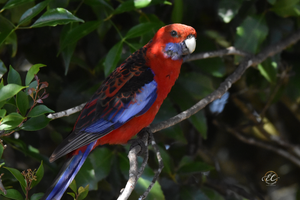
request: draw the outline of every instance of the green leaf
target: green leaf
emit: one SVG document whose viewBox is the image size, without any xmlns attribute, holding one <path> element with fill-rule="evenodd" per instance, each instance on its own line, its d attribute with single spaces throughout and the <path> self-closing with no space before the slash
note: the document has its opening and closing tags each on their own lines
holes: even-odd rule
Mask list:
<svg viewBox="0 0 300 200">
<path fill-rule="evenodd" d="M 173 9 L 171 16 L 172 22 L 175 23 L 180 23 L 182 21 L 183 13 L 183 0 L 174 0 L 174 4 Z"/>
<path fill-rule="evenodd" d="M 239 10 L 243 2 L 243 0 L 221 0 L 218 5 L 218 15 L 222 18 L 225 23 L 228 23 L 235 17 Z"/>
<path fill-rule="evenodd" d="M 40 68 L 45 66 L 47 65 L 41 64 L 36 64 L 32 66 L 31 67 L 28 71 L 26 75 L 25 81 L 25 85 L 27 85 L 28 86 L 33 79 L 35 74 L 37 74 L 39 72 Z"/>
<path fill-rule="evenodd" d="M 268 28 L 265 21 L 264 21 L 262 17 L 258 18 L 248 16 L 244 21 L 237 29 L 237 38 L 234 45 L 237 49 L 241 49 L 248 52 L 253 53 L 257 53 L 259 49 L 260 45 L 265 39 L 268 34 Z"/>
<path fill-rule="evenodd" d="M 65 26 L 64 27 L 61 34 L 60 41 L 60 49 L 58 54 L 61 53 L 64 61 L 65 69 L 65 75 L 68 75 L 67 74 L 71 60 L 72 60 L 73 63 L 76 63 L 80 65 L 79 58 L 73 57 L 72 57 L 77 44 L 77 41 L 97 28 L 101 23 L 101 21 L 92 21 L 80 25 L 76 24 L 72 24 Z M 88 67 L 86 68 L 84 67 L 85 69 L 89 69 Z"/>
<path fill-rule="evenodd" d="M 8 78 L 7 76 L 8 83 L 16 84 L 18 85 L 22 85 L 21 80 L 21 78 L 19 74 L 16 70 L 12 68 L 12 66 L 9 67 Z"/>
<path fill-rule="evenodd" d="M 109 11 L 113 11 L 114 10 L 113 7 L 104 0 L 85 0 L 85 4 L 86 4 L 92 7 L 95 6 L 100 6 L 108 8 Z"/>
<path fill-rule="evenodd" d="M 42 116 L 33 117 L 28 120 L 19 128 L 23 129 L 21 130 L 34 131 L 42 129 L 47 126 L 50 121 L 51 120 L 44 115 L 40 115 Z"/>
<path fill-rule="evenodd" d="M 0 58 L 0 79 L 1 79 L 3 75 L 7 72 L 7 69 L 5 65 Z"/>
<path fill-rule="evenodd" d="M 33 194 L 30 198 L 30 200 L 39 200 L 43 197 L 44 193 L 37 193 Z"/>
<path fill-rule="evenodd" d="M 2 144 L 0 144 L 0 160 L 2 157 L 4 148 Z"/>
<path fill-rule="evenodd" d="M 61 53 L 64 61 L 65 71 L 65 75 L 67 75 L 67 74 L 71 60 L 72 57 L 76 47 L 77 43 L 77 42 L 74 43 L 69 45 L 63 49 Z"/>
<path fill-rule="evenodd" d="M 113 156 L 113 152 L 107 148 L 97 148 L 89 155 L 89 159 L 91 162 L 95 171 L 95 178 L 98 182 L 99 181 L 105 178 L 109 175 L 111 168 L 111 164 Z"/>
<path fill-rule="evenodd" d="M 14 31 L 14 28 L 12 24 L 11 24 L 9 20 L 8 20 L 0 14 L 0 47 Z"/>
<path fill-rule="evenodd" d="M 11 130 L 17 127 L 25 118 L 20 115 L 21 114 L 15 113 L 10 113 L 9 115 L 5 116 L 2 120 L 2 121 L 0 125 L 0 130 Z"/>
<path fill-rule="evenodd" d="M 163 1 L 163 4 L 168 5 L 172 5 L 172 2 L 168 1 Z"/>
<path fill-rule="evenodd" d="M 135 8 L 139 9 L 142 8 L 146 7 L 150 4 L 152 0 L 134 0 L 134 4 Z"/>
<path fill-rule="evenodd" d="M 129 1 L 125 1 L 118 6 L 117 9 L 112 13 L 115 14 L 119 14 L 125 12 L 132 11 L 130 10 L 140 9 L 146 7 L 150 5 L 152 0 L 127 0 Z"/>
<path fill-rule="evenodd" d="M 28 95 L 25 92 L 21 91 L 17 94 L 16 99 L 16 103 L 19 110 L 22 115 L 25 116 L 27 111 L 28 110 L 30 106 L 29 105 Z"/>
<path fill-rule="evenodd" d="M 57 8 L 46 11 L 31 27 L 38 27 L 49 26 L 53 26 L 71 23 L 72 22 L 84 22 L 83 20 L 78 18 L 72 14 L 72 13 L 67 10 L 63 8 Z"/>
<path fill-rule="evenodd" d="M 206 172 L 211 170 L 215 168 L 206 163 L 198 161 L 195 162 L 189 163 L 182 166 L 181 166 L 177 172 L 177 173 L 182 174 L 191 174 L 195 173 Z"/>
<path fill-rule="evenodd" d="M 267 81 L 271 82 L 269 83 L 274 83 L 276 82 L 277 74 L 277 64 L 276 62 L 272 62 L 271 59 L 268 59 L 266 60 L 262 63 L 257 66 L 258 70 L 260 71 L 261 75 L 265 77 Z"/>
<path fill-rule="evenodd" d="M 299 16 L 300 14 L 300 9 L 299 0 L 277 0 L 271 9 L 273 11 L 278 15 L 282 17 L 295 16 Z"/>
<path fill-rule="evenodd" d="M 1 90 L 4 86 L 3 79 L 1 79 L 0 84 L 0 88 Z"/>
<path fill-rule="evenodd" d="M 122 49 L 123 45 L 122 41 L 120 41 L 111 48 L 106 57 L 104 64 L 105 69 L 104 67 L 105 76 L 108 76 L 116 67 L 120 59 L 122 53 Z"/>
<path fill-rule="evenodd" d="M 205 31 L 205 35 L 206 35 L 212 39 L 217 43 L 223 47 L 227 48 L 227 47 L 231 46 L 230 42 L 228 42 L 222 34 L 216 31 L 212 30 L 207 30 Z"/>
<path fill-rule="evenodd" d="M 19 6 L 25 3 L 27 3 L 35 0 L 9 0 L 2 9 L 1 11 L 5 10 L 3 9 L 8 9 Z"/>
<path fill-rule="evenodd" d="M 75 178 L 77 186 L 78 185 L 84 186 L 89 185 L 90 190 L 97 190 L 98 188 L 98 182 L 95 178 L 95 169 L 94 169 L 92 164 L 90 161 L 90 159 L 87 159 L 84 163 L 80 170 L 79 171 Z"/>
<path fill-rule="evenodd" d="M 118 165 L 121 172 L 125 179 L 128 179 L 129 177 L 128 173 L 129 171 L 129 161 L 126 154 L 123 152 L 118 152 Z"/>
<path fill-rule="evenodd" d="M 267 0 L 270 4 L 274 5 L 277 0 Z"/>
<path fill-rule="evenodd" d="M 8 84 L 4 86 L 0 89 L 0 102 L 12 97 L 15 95 L 21 90 L 25 88 L 26 87 L 14 84 Z"/>
<path fill-rule="evenodd" d="M 125 37 L 126 38 L 128 39 L 137 37 L 141 36 L 150 31 L 152 31 L 152 29 L 156 29 L 160 27 L 160 24 L 158 23 L 152 22 L 148 22 L 146 23 L 142 23 L 131 28 L 128 32 Z"/>
<path fill-rule="evenodd" d="M 76 194 L 71 192 L 68 192 L 66 193 L 73 197 L 73 199 L 76 199 Z"/>
<path fill-rule="evenodd" d="M 15 32 L 13 30 L 6 39 L 4 43 L 7 45 L 10 44 L 12 47 L 12 52 L 11 57 L 14 57 L 16 55 L 17 51 L 17 36 Z"/>
<path fill-rule="evenodd" d="M 168 99 L 165 99 L 162 105 L 153 122 L 154 124 L 168 119 L 178 114 L 177 110 L 175 109 L 173 104 L 170 99 L 171 98 L 166 98 Z M 164 129 L 162 134 L 168 138 L 175 140 L 178 142 L 185 144 L 187 143 L 187 141 L 182 130 L 182 129 L 179 124 L 177 124 L 173 126 L 166 129 Z"/>
<path fill-rule="evenodd" d="M 33 153 L 37 153 L 38 155 L 39 151 L 37 148 L 36 148 L 30 145 L 28 147 L 28 151 Z"/>
<path fill-rule="evenodd" d="M 27 10 L 21 17 L 19 21 L 18 26 L 19 26 L 29 21 L 36 16 L 48 5 L 49 1 L 50 0 L 46 0 L 46 1 L 41 2 L 36 5 L 33 7 Z"/>
<path fill-rule="evenodd" d="M 38 162 L 39 162 L 42 160 L 44 161 L 42 162 L 46 165 L 53 171 L 57 170 L 57 166 L 53 163 L 50 163 L 49 161 L 49 157 L 41 154 L 42 153 L 36 153 L 29 148 L 22 140 L 13 138 L 14 137 L 3 137 L 3 140 L 7 143 L 13 145 L 15 149 L 19 151 L 26 156 L 29 156 L 34 159 Z M 31 148 L 32 150 L 32 147 Z"/>
<path fill-rule="evenodd" d="M 193 98 L 198 100 L 208 95 L 215 90 L 214 85 L 213 87 L 213 82 L 210 77 L 201 73 L 197 73 L 195 72 L 193 73 L 186 73 L 179 77 L 178 82 L 179 82 L 177 91 L 175 91 L 171 90 L 179 95 L 180 95 L 181 103 L 186 105 L 185 106 L 181 108 L 185 110 L 191 107 L 197 101 L 193 101 L 192 97 Z M 187 97 L 190 96 L 189 100 L 184 100 L 184 97 Z"/>
<path fill-rule="evenodd" d="M 3 167 L 6 169 L 11 172 L 11 173 L 19 182 L 23 190 L 24 191 L 26 190 L 24 190 L 26 187 L 26 181 L 24 177 L 21 173 L 21 172 L 16 169 L 7 167 Z"/>
<path fill-rule="evenodd" d="M 6 190 L 7 194 L 5 195 L 1 190 L 0 193 L 1 195 L 6 197 L 10 199 L 19 200 L 24 200 L 24 198 L 17 190 L 13 189 L 8 189 Z"/>
<path fill-rule="evenodd" d="M 1 103 L 0 101 L 0 108 L 2 108 L 6 103 L 6 101 L 2 101 Z M 1 86 L 1 83 L 0 85 Z M 1 87 L 0 88 L 1 90 Z M 2 112 L 3 112 L 3 111 L 2 110 Z"/>
<path fill-rule="evenodd" d="M 75 28 L 71 27 L 70 28 L 66 33 L 60 42 L 60 48 L 59 52 L 60 52 L 69 45 L 76 43 L 77 41 L 90 33 L 98 28 L 102 22 L 103 21 L 91 21 L 84 23 L 77 26 Z"/>
<path fill-rule="evenodd" d="M 153 178 L 154 174 L 153 170 L 148 166 L 146 166 L 144 171 L 142 175 L 138 180 L 135 190 L 138 193 L 143 194 L 150 184 Z M 158 199 L 161 200 L 165 199 L 160 183 L 157 181 L 153 186 L 153 187 L 147 197 L 148 200 L 154 200 Z M 128 170 L 127 173 L 128 175 Z M 128 158 L 127 159 L 128 161 Z M 129 166 L 129 163 L 128 164 Z"/>
<path fill-rule="evenodd" d="M 180 199 L 199 200 L 197 199 L 206 200 L 211 200 L 213 199 L 209 199 L 200 189 L 195 187 L 196 186 L 184 186 L 180 188 Z"/>
<path fill-rule="evenodd" d="M 210 188 L 205 187 L 201 187 L 201 191 L 207 196 L 209 200 L 225 200 L 225 198 L 215 190 Z"/>
<path fill-rule="evenodd" d="M 88 195 L 89 189 L 89 185 L 88 185 L 84 188 L 81 186 L 78 190 L 78 195 L 79 193 L 77 200 L 81 200 L 86 199 L 84 198 Z"/>
<path fill-rule="evenodd" d="M 36 182 L 34 179 L 31 184 L 31 188 L 32 188 L 38 184 L 42 179 L 44 175 L 44 172 L 43 161 L 42 161 L 37 171 L 36 172 Z"/>
<path fill-rule="evenodd" d="M 114 14 L 119 14 L 121 13 L 130 11 L 136 9 L 134 3 L 134 1 L 132 0 L 127 0 L 129 1 L 125 1 L 119 5 L 113 13 Z"/>
<path fill-rule="evenodd" d="M 75 179 L 74 179 L 70 185 L 69 184 L 69 188 L 74 192 L 77 193 L 77 187 Z M 72 194 L 73 194 L 73 193 L 72 192 Z"/>
<path fill-rule="evenodd" d="M 36 117 L 42 115 L 46 113 L 50 113 L 55 112 L 47 107 L 48 106 L 43 105 L 39 105 L 37 106 L 36 106 L 32 109 L 28 115 L 28 117 Z"/>
<path fill-rule="evenodd" d="M 207 123 L 205 115 L 203 110 L 200 111 L 190 117 L 189 120 L 194 126 L 205 140 L 207 137 Z"/>
<path fill-rule="evenodd" d="M 164 200 L 165 198 L 165 197 L 161 187 L 158 181 L 156 181 L 147 197 L 147 200 L 157 200 L 155 199 Z M 151 182 L 152 181 L 142 175 L 138 180 L 135 190 L 139 192 L 141 194 L 147 189 Z"/>
<path fill-rule="evenodd" d="M 4 117 L 6 114 L 6 110 L 4 109 L 0 109 L 0 118 L 4 118 Z"/>
</svg>

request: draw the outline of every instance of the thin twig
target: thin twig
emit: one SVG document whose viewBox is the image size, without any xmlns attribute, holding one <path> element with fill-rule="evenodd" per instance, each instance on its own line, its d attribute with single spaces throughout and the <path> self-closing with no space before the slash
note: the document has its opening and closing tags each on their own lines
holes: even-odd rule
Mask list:
<svg viewBox="0 0 300 200">
<path fill-rule="evenodd" d="M 254 145 L 262 148 L 267 149 L 274 152 L 292 162 L 299 167 L 300 167 L 300 160 L 296 157 L 283 149 L 277 147 L 265 142 L 257 140 L 258 139 L 253 138 L 249 138 L 244 136 L 234 129 L 228 126 L 226 126 L 222 124 L 222 127 L 225 127 L 226 130 L 231 133 L 237 138 L 243 142 L 244 142 L 248 144 Z M 214 121 L 214 124 L 221 126 L 217 121 Z"/>
<path fill-rule="evenodd" d="M 249 193 L 244 189 L 235 185 L 233 185 L 224 181 L 214 180 L 207 178 L 205 184 L 206 185 L 212 188 L 213 188 L 220 193 L 224 195 L 229 195 L 227 194 L 233 191 L 241 196 L 250 200 L 254 200 L 259 199 L 255 197 L 253 193 Z M 260 199 L 263 199 L 261 196 Z M 259 196 L 261 195 L 256 195 Z"/>
<path fill-rule="evenodd" d="M 149 138 L 152 146 L 154 150 L 155 151 L 159 166 L 150 184 L 147 189 L 142 196 L 139 197 L 139 200 L 142 200 L 146 198 L 151 190 L 155 183 L 159 177 L 159 176 L 162 171 L 163 167 L 164 167 L 162 158 L 158 147 L 154 139 L 153 134 L 149 132 Z"/>
<path fill-rule="evenodd" d="M 71 115 L 72 114 L 73 114 L 82 110 L 86 103 L 87 102 L 83 103 L 79 105 L 72 108 L 68 109 L 67 110 L 55 113 L 50 114 L 46 117 L 51 119 L 53 119 L 51 120 L 55 119 Z"/>
</svg>

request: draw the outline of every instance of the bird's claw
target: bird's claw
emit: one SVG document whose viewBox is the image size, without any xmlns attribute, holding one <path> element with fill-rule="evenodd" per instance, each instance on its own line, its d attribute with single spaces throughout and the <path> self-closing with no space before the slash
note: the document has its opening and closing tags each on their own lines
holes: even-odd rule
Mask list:
<svg viewBox="0 0 300 200">
<path fill-rule="evenodd" d="M 138 138 L 136 139 L 132 139 L 127 142 L 130 144 L 131 144 L 130 149 L 130 150 L 137 146 L 138 144 L 141 148 L 141 150 L 138 154 L 138 156 L 142 156 L 143 158 L 143 154 L 144 156 L 147 150 L 148 152 L 148 148 L 150 137 L 151 137 L 151 133 L 148 128 L 145 128 L 141 130 L 137 135 Z"/>
</svg>

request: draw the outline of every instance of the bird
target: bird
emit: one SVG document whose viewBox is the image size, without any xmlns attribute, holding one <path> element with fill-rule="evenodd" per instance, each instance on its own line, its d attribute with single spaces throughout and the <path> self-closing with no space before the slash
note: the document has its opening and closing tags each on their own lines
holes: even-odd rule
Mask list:
<svg viewBox="0 0 300 200">
<path fill-rule="evenodd" d="M 161 27 L 147 44 L 132 54 L 105 79 L 99 88 L 83 108 L 77 120 L 71 133 L 59 144 L 50 157 L 48 161 L 52 162 L 67 154 L 69 158 L 63 166 L 52 184 L 48 189 L 41 200 L 59 200 L 73 180 L 89 154 L 96 146 L 107 144 L 125 144 L 135 135 L 144 128 L 150 125 L 167 95 L 179 76 L 181 65 L 196 48 L 196 38 L 197 34 L 194 28 L 183 24 L 176 23 Z"/>
</svg>

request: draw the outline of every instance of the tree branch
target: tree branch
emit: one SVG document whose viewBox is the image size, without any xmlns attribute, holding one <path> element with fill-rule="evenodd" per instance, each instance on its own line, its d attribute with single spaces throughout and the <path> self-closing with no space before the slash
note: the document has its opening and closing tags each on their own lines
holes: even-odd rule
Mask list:
<svg viewBox="0 0 300 200">
<path fill-rule="evenodd" d="M 153 133 L 169 127 L 174 125 L 186 119 L 195 114 L 206 106 L 211 102 L 221 97 L 232 85 L 234 83 L 241 78 L 247 68 L 251 66 L 255 66 L 263 61 L 269 57 L 280 52 L 289 46 L 297 42 L 300 38 L 300 30 L 289 37 L 275 44 L 271 45 L 267 47 L 255 56 L 249 56 L 244 59 L 233 73 L 225 79 L 225 81 L 220 84 L 219 88 L 201 100 L 193 106 L 187 110 L 169 119 L 164 121 L 157 124 L 150 124 L 150 131 Z M 217 53 L 212 53 L 209 55 L 217 55 Z"/>
<path fill-rule="evenodd" d="M 82 110 L 86 103 L 86 102 L 79 105 L 72 108 L 68 109 L 64 111 L 59 112 L 50 114 L 48 114 L 47 118 L 49 118 L 53 120 L 54 119 L 55 119 L 71 115 L 72 114 L 73 114 Z"/>
<path fill-rule="evenodd" d="M 140 169 L 138 169 L 138 165 L 137 156 L 138 155 L 142 152 L 142 146 L 133 144 L 134 146 L 135 147 L 131 148 L 128 154 L 129 162 L 130 160 L 129 179 L 125 187 L 121 192 L 120 197 L 119 195 L 118 200 L 127 200 L 135 187 L 136 184 L 138 180 L 143 173 L 145 168 L 148 161 L 148 151 L 144 151 L 145 155 L 143 155 L 144 159 L 142 164 L 141 165 Z M 158 178 L 163 168 L 163 163 L 161 155 L 154 139 L 153 134 L 147 130 L 147 127 L 140 132 L 138 136 L 141 136 L 140 139 L 145 145 L 145 149 L 146 147 L 147 149 L 150 144 L 152 145 L 158 160 L 159 166 L 159 167 L 147 189 L 142 196 L 140 196 L 139 200 L 141 200 L 145 199 L 154 185 Z"/>
<path fill-rule="evenodd" d="M 287 151 L 283 149 L 276 147 L 268 143 L 262 141 L 256 140 L 258 139 L 246 137 L 244 136 L 234 129 L 228 126 L 220 125 L 217 121 L 213 121 L 216 125 L 224 127 L 226 130 L 232 134 L 237 138 L 243 142 L 249 144 L 253 145 L 272 151 L 281 156 L 292 162 L 299 167 L 300 167 L 300 159 L 295 156 L 291 154 Z"/>
<path fill-rule="evenodd" d="M 136 185 L 138 178 L 138 167 L 137 156 L 141 150 L 141 146 L 137 145 L 129 151 L 128 156 L 129 161 L 130 163 L 129 178 L 125 187 L 124 190 L 122 190 L 120 195 L 117 200 L 124 200 L 128 199 Z"/>
<path fill-rule="evenodd" d="M 188 62 L 196 60 L 204 59 L 208 58 L 221 57 L 229 55 L 237 55 L 245 57 L 247 56 L 251 56 L 252 55 L 248 53 L 237 49 L 236 48 L 231 46 L 225 49 L 214 51 L 201 53 L 195 54 L 193 54 L 185 61 Z"/>
</svg>

